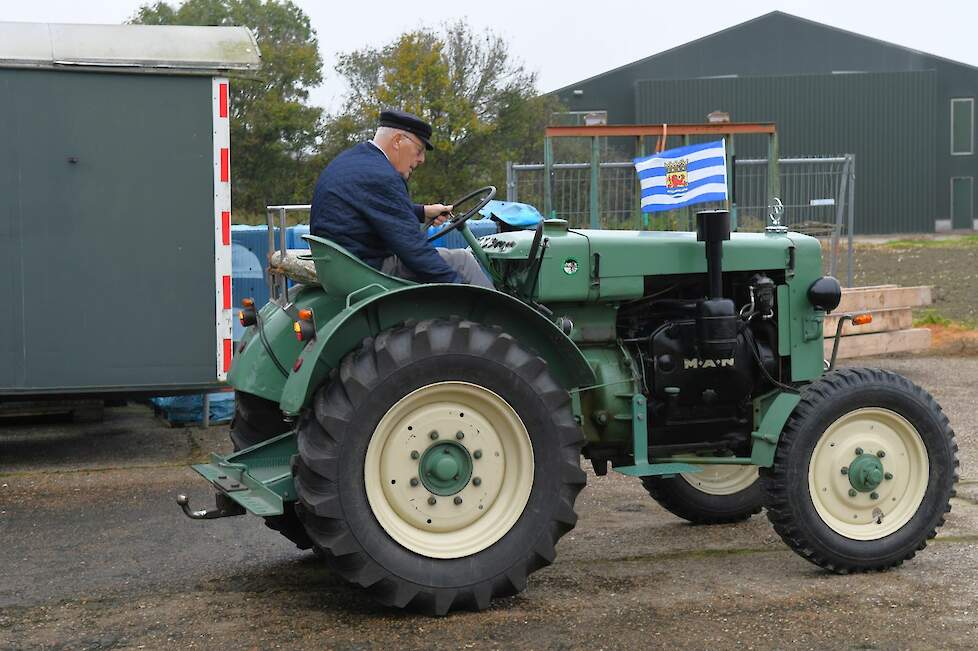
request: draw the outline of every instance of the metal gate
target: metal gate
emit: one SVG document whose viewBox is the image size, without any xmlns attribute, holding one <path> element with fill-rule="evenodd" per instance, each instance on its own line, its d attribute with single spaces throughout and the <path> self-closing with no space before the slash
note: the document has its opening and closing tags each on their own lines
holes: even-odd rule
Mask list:
<svg viewBox="0 0 978 651">
<path fill-rule="evenodd" d="M 690 208 L 650 214 L 641 212 L 639 185 L 632 161 L 599 163 L 596 188 L 589 163 L 557 163 L 552 166 L 551 189 L 553 210 L 550 216 L 566 219 L 572 227 L 583 227 L 617 229 L 692 230 L 695 211 L 726 207 L 719 203 L 704 203 Z M 773 193 L 780 198 L 785 207 L 781 222 L 792 230 L 827 239 L 827 272 L 836 276 L 839 267 L 841 239 L 846 238 L 846 257 L 847 287 L 852 285 L 852 240 L 854 215 L 855 155 L 848 154 L 836 157 L 778 158 L 780 187 Z M 761 231 L 768 224 L 768 159 L 735 159 L 733 193 L 735 201 L 729 205 L 739 231 Z M 507 200 L 542 206 L 544 194 L 544 165 L 507 163 Z M 596 189 L 599 201 L 592 203 L 591 195 Z"/>
</svg>

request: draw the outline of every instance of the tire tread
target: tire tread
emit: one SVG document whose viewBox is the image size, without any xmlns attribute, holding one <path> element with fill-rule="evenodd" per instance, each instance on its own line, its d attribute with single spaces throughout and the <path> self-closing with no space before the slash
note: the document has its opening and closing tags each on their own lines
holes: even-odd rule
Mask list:
<svg viewBox="0 0 978 651">
<path fill-rule="evenodd" d="M 781 434 L 772 467 L 760 469 L 761 482 L 766 494 L 766 507 L 769 521 L 785 543 L 801 556 L 812 563 L 837 574 L 888 570 L 914 557 L 917 551 L 923 550 L 945 521 L 944 515 L 951 510 L 950 498 L 955 494 L 954 488 L 959 478 L 958 446 L 949 421 L 934 398 L 926 391 L 901 375 L 883 369 L 855 367 L 839 369 L 825 374 L 802 391 L 801 400 L 788 420 Z M 850 392 L 868 384 L 882 385 L 897 388 L 929 411 L 938 414 L 942 437 L 950 443 L 952 475 L 950 493 L 941 508 L 941 516 L 928 528 L 919 543 L 898 557 L 884 562 L 846 561 L 812 544 L 792 507 L 788 477 L 789 456 L 807 421 L 812 417 L 820 403 Z"/>
</svg>

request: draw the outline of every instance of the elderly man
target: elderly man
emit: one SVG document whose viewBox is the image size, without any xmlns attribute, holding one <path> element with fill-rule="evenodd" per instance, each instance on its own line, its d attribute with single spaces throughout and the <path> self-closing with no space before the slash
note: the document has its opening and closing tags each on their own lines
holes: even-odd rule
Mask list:
<svg viewBox="0 0 978 651">
<path fill-rule="evenodd" d="M 434 216 L 436 224 L 443 223 L 452 207 L 441 204 L 419 205 L 411 202 L 407 189 L 407 181 L 414 169 L 425 161 L 425 151 L 430 149 L 431 126 L 412 114 L 400 111 L 383 111 L 373 140 L 356 145 L 337 156 L 324 170 L 319 177 L 312 202 L 310 224 L 310 233 L 332 240 L 371 266 L 391 275 L 427 282 L 464 283 L 493 287 L 492 283 L 469 250 L 436 248 L 425 240 L 418 224 Z"/>
</svg>

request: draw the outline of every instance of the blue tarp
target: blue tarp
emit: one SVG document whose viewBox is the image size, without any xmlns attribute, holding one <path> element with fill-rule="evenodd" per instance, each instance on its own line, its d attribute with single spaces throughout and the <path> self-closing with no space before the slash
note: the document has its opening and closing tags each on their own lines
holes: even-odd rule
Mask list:
<svg viewBox="0 0 978 651">
<path fill-rule="evenodd" d="M 522 203 L 492 200 L 487 203 L 479 212 L 487 218 L 493 216 L 511 226 L 518 228 L 535 228 L 543 218 L 539 211 L 532 205 Z"/>
<path fill-rule="evenodd" d="M 497 224 L 489 219 L 474 220 L 470 218 L 466 224 L 476 239 L 497 233 Z M 432 244 L 436 247 L 468 249 L 468 245 L 459 229 L 433 240 Z M 445 226 L 433 226 L 428 229 L 429 236 L 441 230 Z"/>
<path fill-rule="evenodd" d="M 163 412 L 164 417 L 171 422 L 182 423 L 203 422 L 203 395 L 189 395 L 185 396 L 159 397 L 151 398 L 150 402 Z M 210 420 L 212 424 L 230 421 L 233 415 L 234 407 L 234 395 L 230 392 L 209 393 Z"/>
</svg>

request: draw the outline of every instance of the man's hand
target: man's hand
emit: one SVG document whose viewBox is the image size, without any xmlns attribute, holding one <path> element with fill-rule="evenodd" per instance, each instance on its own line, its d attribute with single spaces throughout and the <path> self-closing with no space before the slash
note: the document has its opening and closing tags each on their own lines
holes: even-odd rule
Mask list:
<svg viewBox="0 0 978 651">
<path fill-rule="evenodd" d="M 432 204 L 428 205 L 424 205 L 424 213 L 426 220 L 429 219 L 434 218 L 432 225 L 440 226 L 450 217 L 453 206 L 451 205 L 437 204 Z"/>
</svg>

